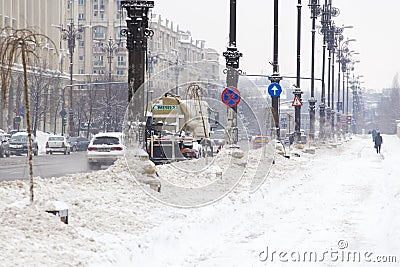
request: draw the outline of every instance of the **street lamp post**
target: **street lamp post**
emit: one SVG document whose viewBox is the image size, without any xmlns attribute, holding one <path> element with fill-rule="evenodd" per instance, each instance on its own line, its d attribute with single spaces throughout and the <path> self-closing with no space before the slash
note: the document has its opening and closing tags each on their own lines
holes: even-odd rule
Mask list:
<svg viewBox="0 0 400 267">
<path fill-rule="evenodd" d="M 300 101 L 302 101 L 302 93 L 303 93 L 300 88 L 301 71 L 301 10 L 302 6 L 301 4 L 301 0 L 298 0 L 297 11 L 297 20 L 298 18 L 297 25 L 297 68 L 296 83 L 296 87 L 293 93 L 296 98 Z M 299 142 L 301 141 L 301 104 L 295 106 L 295 131 L 296 141 Z"/>
<path fill-rule="evenodd" d="M 143 85 L 145 78 L 145 61 L 147 50 L 147 38 L 153 36 L 154 32 L 149 27 L 149 9 L 154 7 L 154 1 L 143 1 L 123 0 L 120 5 L 127 10 L 127 29 L 122 29 L 121 34 L 127 36 L 127 45 L 129 61 L 128 72 L 128 101 L 130 102 L 135 94 L 137 94 L 133 100 L 135 101 L 135 112 L 139 113 L 131 115 L 140 115 L 141 117 L 144 105 L 144 92 L 138 92 L 139 88 Z"/>
<path fill-rule="evenodd" d="M 183 69 L 183 67 L 179 65 L 179 57 L 177 53 L 176 55 L 176 59 L 174 63 L 170 63 L 174 65 L 173 66 L 175 73 L 175 94 L 178 96 L 180 94 L 179 89 L 179 77 L 180 73 Z"/>
<path fill-rule="evenodd" d="M 326 54 L 328 35 L 330 20 L 330 15 L 328 3 L 328 0 L 325 0 L 325 2 L 322 8 L 321 22 L 322 26 L 320 29 L 320 33 L 323 34 L 323 39 L 322 72 L 322 89 L 321 93 L 320 116 L 320 138 L 323 139 L 325 138 L 325 126 L 326 120 L 325 111 L 326 107 L 325 100 L 325 65 Z M 328 73 L 329 75 L 329 70 Z M 328 83 L 329 85 L 329 80 Z"/>
<path fill-rule="evenodd" d="M 79 23 L 76 27 L 72 18 L 69 18 L 70 22 L 66 28 L 61 26 L 62 39 L 68 41 L 68 46 L 70 61 L 69 71 L 70 73 L 70 79 L 69 102 L 69 135 L 73 137 L 74 131 L 74 124 L 73 95 L 73 61 L 73 57 L 75 46 L 75 40 L 77 39 L 81 39 L 81 35 L 83 31 L 83 27 Z"/>
<path fill-rule="evenodd" d="M 274 0 L 274 18 L 273 51 L 273 60 L 272 64 L 273 68 L 273 74 L 268 77 L 271 83 L 275 83 L 279 84 L 282 79 L 281 75 L 279 74 L 278 51 L 279 37 L 278 39 L 279 33 L 279 9 L 278 0 Z M 279 117 L 279 106 L 280 96 L 271 96 L 272 108 L 272 113 L 274 120 L 274 126 L 276 137 L 276 139 L 280 140 Z"/>
<path fill-rule="evenodd" d="M 317 102 L 315 98 L 314 99 L 314 94 L 315 88 L 314 90 L 315 80 L 315 25 L 315 21 L 317 17 L 319 8 L 319 0 L 310 0 L 309 2 L 309 6 L 311 10 L 312 28 L 312 38 L 311 59 L 311 98 L 307 101 L 309 102 L 310 122 L 310 140 L 314 140 L 315 134 L 315 103 Z"/>
<path fill-rule="evenodd" d="M 121 3 L 121 7 L 126 9 L 127 13 L 127 29 L 121 30 L 121 34 L 127 37 L 128 61 L 128 101 L 130 106 L 128 114 L 128 121 L 130 125 L 135 127 L 139 133 L 136 142 L 146 149 L 147 136 L 145 128 L 145 118 L 144 114 L 145 106 L 144 102 L 145 98 L 144 91 L 139 89 L 145 83 L 145 74 L 148 45 L 148 38 L 154 35 L 154 32 L 149 27 L 149 10 L 154 7 L 154 1 L 141 1 L 123 0 Z"/>
<path fill-rule="evenodd" d="M 330 115 L 331 123 L 331 130 L 332 138 L 335 134 L 335 117 L 334 98 L 335 84 L 334 80 L 335 70 L 334 66 L 335 60 L 335 52 L 343 38 L 342 32 L 345 26 L 341 27 L 336 27 L 333 21 L 331 21 L 329 30 L 328 31 L 328 49 L 331 55 L 330 59 L 331 63 L 331 111 Z M 336 16 L 339 14 L 339 10 L 335 8 L 331 7 L 332 16 Z M 341 121 L 340 120 L 340 114 L 336 114 L 338 119 L 337 122 Z M 340 82 L 338 82 L 338 87 L 340 86 Z M 339 69 L 340 72 L 340 66 Z"/>
<path fill-rule="evenodd" d="M 112 78 L 112 61 L 116 50 L 119 46 L 119 43 L 115 42 L 110 36 L 107 42 L 105 43 L 103 43 L 106 51 L 107 53 L 107 57 L 109 64 L 109 76 L 108 81 L 110 82 L 109 86 L 111 86 Z"/>
<path fill-rule="evenodd" d="M 342 90 L 342 94 L 343 96 L 341 108 L 342 110 L 342 114 L 344 114 L 344 97 L 345 85 L 344 87 L 345 81 L 344 73 L 345 71 L 346 64 L 345 60 L 347 51 L 348 53 L 348 49 L 347 47 L 349 42 L 356 41 L 356 39 L 348 39 L 342 43 L 341 42 L 343 38 L 339 38 L 338 53 L 337 57 L 338 59 L 338 88 L 338 93 L 337 100 L 338 98 L 337 105 L 337 112 L 340 112 L 340 86 L 341 78 L 340 74 L 342 71 L 343 75 L 343 79 L 342 84 L 343 82 Z M 342 29 L 347 28 L 352 28 L 352 26 L 344 26 L 340 28 Z"/>
<path fill-rule="evenodd" d="M 103 46 L 104 47 L 107 54 L 107 57 L 109 65 L 108 82 L 109 82 L 108 87 L 108 92 L 106 92 L 106 104 L 107 102 L 106 109 L 106 118 L 107 122 L 106 131 L 107 131 L 111 130 L 109 129 L 111 125 L 110 118 L 111 120 L 111 103 L 109 103 L 112 94 L 111 93 L 112 72 L 112 61 L 116 50 L 119 46 L 119 43 L 115 42 L 110 36 L 107 42 L 105 43 L 102 42 Z"/>
<path fill-rule="evenodd" d="M 345 97 L 345 92 L 343 89 L 343 102 L 346 102 L 344 115 L 349 113 L 348 103 L 349 97 L 349 79 L 350 71 L 354 71 L 354 67 L 355 63 L 359 63 L 361 61 L 356 61 L 351 59 L 352 54 L 353 55 L 360 54 L 358 53 L 353 51 L 349 51 L 347 49 L 345 54 L 344 52 L 342 59 L 341 58 L 342 64 L 342 66 L 343 76 L 346 77 L 346 95 Z M 343 78 L 343 82 L 344 84 L 344 80 Z M 343 84 L 343 88 L 344 90 L 344 86 Z"/>
</svg>

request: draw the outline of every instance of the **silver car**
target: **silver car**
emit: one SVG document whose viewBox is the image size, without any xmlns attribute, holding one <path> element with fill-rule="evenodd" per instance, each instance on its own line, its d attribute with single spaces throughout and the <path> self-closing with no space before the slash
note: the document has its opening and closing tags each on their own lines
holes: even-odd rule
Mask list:
<svg viewBox="0 0 400 267">
<path fill-rule="evenodd" d="M 65 137 L 66 136 L 50 136 L 47 141 L 46 144 L 46 154 L 61 153 L 65 154 L 63 155 L 70 154 L 71 150 L 70 145 Z"/>
<path fill-rule="evenodd" d="M 88 147 L 87 152 L 87 160 L 89 169 L 99 169 L 103 165 L 111 165 L 119 158 L 123 156 L 125 152 L 125 148 L 122 142 L 122 132 L 108 132 L 106 133 L 100 133 L 95 135 L 91 140 Z"/>
</svg>

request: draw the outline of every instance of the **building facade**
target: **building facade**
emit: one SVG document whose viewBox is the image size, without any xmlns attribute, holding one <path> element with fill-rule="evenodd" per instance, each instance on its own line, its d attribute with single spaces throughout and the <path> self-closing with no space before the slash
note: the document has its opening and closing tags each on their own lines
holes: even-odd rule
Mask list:
<svg viewBox="0 0 400 267">
<path fill-rule="evenodd" d="M 121 8 L 121 0 L 0 0 L 0 28 L 9 27 L 16 29 L 31 27 L 53 40 L 55 47 L 51 44 L 44 44 L 42 49 L 40 58 L 46 58 L 48 63 L 47 69 L 54 71 L 54 76 L 59 77 L 59 82 L 53 84 L 46 92 L 47 103 L 61 102 L 58 107 L 49 108 L 42 112 L 38 129 L 59 132 L 61 120 L 60 113 L 61 109 L 70 107 L 76 116 L 78 104 L 70 105 L 73 101 L 77 100 L 76 94 L 82 91 L 86 86 L 73 86 L 70 94 L 68 84 L 85 84 L 99 82 L 108 83 L 127 82 L 128 70 L 128 52 L 126 48 L 126 37 L 121 34 L 121 29 L 126 28 L 126 11 Z M 148 50 L 147 79 L 151 82 L 150 90 L 154 97 L 167 91 L 174 90 L 178 93 L 183 88 L 186 81 L 219 81 L 219 55 L 216 50 L 205 47 L 205 41 L 193 40 L 189 31 L 184 31 L 167 19 L 163 19 L 160 15 L 151 14 L 150 28 L 154 31 L 154 35 L 148 39 Z M 0 129 L 14 128 L 13 119 L 22 104 L 14 92 L 10 98 L 9 105 L 7 110 L 2 109 Z M 52 95 L 58 95 L 58 99 L 50 99 L 49 89 Z M 47 125 L 48 130 L 42 128 Z"/>
</svg>

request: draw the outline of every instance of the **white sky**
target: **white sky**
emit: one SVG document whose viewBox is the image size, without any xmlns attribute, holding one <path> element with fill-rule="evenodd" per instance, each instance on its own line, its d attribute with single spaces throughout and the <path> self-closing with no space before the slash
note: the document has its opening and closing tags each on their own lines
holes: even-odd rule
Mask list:
<svg viewBox="0 0 400 267">
<path fill-rule="evenodd" d="M 362 75 L 363 87 L 377 89 L 391 87 L 395 73 L 400 72 L 400 54 L 398 46 L 400 39 L 398 28 L 400 24 L 400 17 L 397 13 L 400 9 L 400 1 L 394 0 L 333 0 L 333 6 L 340 9 L 340 15 L 334 19 L 337 26 L 352 25 L 354 29 L 345 29 L 344 37 L 358 40 L 350 43 L 349 48 L 361 54 L 354 55 L 354 59 L 360 60 L 355 69 L 356 75 Z M 226 50 L 229 33 L 229 0 L 203 0 L 199 1 L 191 0 L 156 0 L 153 12 L 171 20 L 183 30 L 190 30 L 194 38 L 206 40 L 206 45 L 216 49 L 221 55 L 221 62 L 223 63 L 222 53 Z M 273 59 L 273 1 L 259 0 L 237 0 L 237 46 L 239 51 L 243 53 L 240 63 L 240 68 L 248 73 L 259 73 L 268 74 L 272 73 L 272 66 L 267 63 Z M 279 61 L 281 75 L 295 75 L 296 71 L 297 0 L 280 0 L 279 5 Z M 309 0 L 302 0 L 302 76 L 310 76 L 311 25 L 310 12 L 308 5 Z M 321 77 L 322 53 L 322 35 L 316 33 L 316 77 Z M 309 81 L 304 81 L 301 86 L 305 91 L 309 86 Z M 316 25 L 321 25 L 319 17 Z M 316 82 L 316 91 L 320 86 Z M 321 5 L 325 0 L 320 0 Z"/>
</svg>

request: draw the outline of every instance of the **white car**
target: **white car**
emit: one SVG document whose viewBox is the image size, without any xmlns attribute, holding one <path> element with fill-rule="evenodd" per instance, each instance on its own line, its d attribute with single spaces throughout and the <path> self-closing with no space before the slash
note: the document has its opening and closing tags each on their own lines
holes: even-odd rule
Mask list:
<svg viewBox="0 0 400 267">
<path fill-rule="evenodd" d="M 125 148 L 122 142 L 122 132 L 108 132 L 106 133 L 100 133 L 95 135 L 91 140 L 88 147 L 87 152 L 87 160 L 89 169 L 99 169 L 103 165 L 112 165 L 118 158 L 123 157 L 125 152 Z"/>
<path fill-rule="evenodd" d="M 46 144 L 45 149 L 46 147 L 46 154 L 61 153 L 65 154 L 63 155 L 70 154 L 71 150 L 70 145 L 67 141 L 66 137 L 64 136 L 50 136 L 47 141 Z"/>
</svg>

